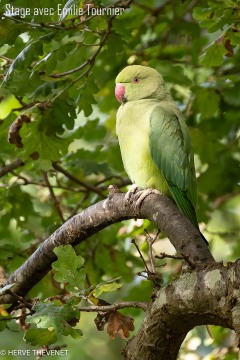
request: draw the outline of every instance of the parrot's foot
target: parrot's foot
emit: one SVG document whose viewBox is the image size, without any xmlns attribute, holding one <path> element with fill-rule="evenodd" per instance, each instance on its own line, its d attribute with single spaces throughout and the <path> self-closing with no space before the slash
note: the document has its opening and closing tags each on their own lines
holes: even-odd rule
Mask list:
<svg viewBox="0 0 240 360">
<path fill-rule="evenodd" d="M 136 210 L 138 214 L 140 210 L 140 208 L 144 200 L 148 195 L 152 194 L 156 194 L 160 195 L 161 194 L 158 190 L 154 189 L 144 189 L 146 190 L 139 191 L 136 195 L 137 200 L 136 203 Z"/>
<path fill-rule="evenodd" d="M 138 188 L 136 184 L 132 184 L 126 194 L 125 197 L 126 204 L 131 204 L 133 201 L 133 199 L 136 195 L 137 190 L 138 192 Z"/>
<path fill-rule="evenodd" d="M 154 189 L 146 189 L 138 191 L 138 188 L 136 184 L 133 184 L 127 192 L 125 196 L 126 205 L 130 204 L 134 201 L 132 200 L 136 200 L 135 211 L 136 215 L 136 219 L 139 213 L 140 209 L 140 208 L 144 200 L 148 195 L 153 194 L 161 194 L 158 190 Z"/>
</svg>

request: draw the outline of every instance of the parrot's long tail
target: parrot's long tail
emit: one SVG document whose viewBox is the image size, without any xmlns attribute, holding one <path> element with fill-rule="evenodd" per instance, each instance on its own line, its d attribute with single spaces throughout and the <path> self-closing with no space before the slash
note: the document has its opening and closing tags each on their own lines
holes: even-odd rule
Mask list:
<svg viewBox="0 0 240 360">
<path fill-rule="evenodd" d="M 208 247 L 209 243 L 202 233 L 200 231 L 199 229 L 199 231 L 201 235 L 201 236 Z"/>
</svg>

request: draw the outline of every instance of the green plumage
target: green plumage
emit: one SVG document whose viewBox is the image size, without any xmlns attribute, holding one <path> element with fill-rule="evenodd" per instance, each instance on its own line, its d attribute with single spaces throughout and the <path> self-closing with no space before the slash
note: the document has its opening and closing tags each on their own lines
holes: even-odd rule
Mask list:
<svg viewBox="0 0 240 360">
<path fill-rule="evenodd" d="M 172 196 L 179 208 L 197 229 L 198 225 L 195 209 L 197 200 L 197 193 L 193 154 L 188 130 L 180 112 L 170 94 L 165 87 L 164 82 L 160 74 L 155 70 L 151 68 L 136 65 L 126 67 L 118 76 L 116 80 L 117 85 L 116 89 L 121 85 L 124 89 L 124 93 L 121 97 L 116 90 L 116 95 L 122 102 L 117 114 L 117 122 L 116 127 L 120 145 L 122 157 L 125 169 L 131 179 L 139 188 L 155 188 L 164 194 Z"/>
<path fill-rule="evenodd" d="M 149 142 L 151 155 L 154 162 L 163 176 L 166 180 L 171 194 L 177 205 L 189 220 L 198 228 L 198 224 L 195 209 L 197 199 L 196 182 L 193 155 L 191 151 L 191 144 L 186 126 L 181 117 L 174 114 L 166 113 L 160 105 L 154 109 L 151 115 L 150 122 L 151 129 Z"/>
</svg>

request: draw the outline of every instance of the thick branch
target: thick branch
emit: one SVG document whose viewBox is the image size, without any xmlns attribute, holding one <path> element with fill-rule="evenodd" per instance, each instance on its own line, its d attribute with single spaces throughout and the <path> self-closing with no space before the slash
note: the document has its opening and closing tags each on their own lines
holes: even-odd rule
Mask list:
<svg viewBox="0 0 240 360">
<path fill-rule="evenodd" d="M 227 268 L 221 264 L 213 263 L 205 269 L 199 268 L 197 271 L 186 273 L 161 290 L 153 304 L 149 307 L 144 320 L 136 336 L 131 339 L 123 352 L 126 359 L 131 360 L 176 360 L 181 345 L 189 330 L 198 325 L 211 324 L 234 329 L 239 339 L 240 331 L 240 276 L 239 278 L 240 267 L 238 261 Z"/>
<path fill-rule="evenodd" d="M 43 243 L 30 257 L 23 265 L 12 274 L 8 280 L 8 284 L 15 283 L 11 290 L 22 296 L 26 295 L 29 290 L 38 282 L 42 279 L 51 268 L 52 262 L 56 260 L 56 256 L 53 252 L 54 248 L 60 245 L 70 244 L 75 245 L 85 240 L 102 229 L 107 227 L 112 224 L 127 219 L 136 218 L 135 200 L 130 204 L 126 204 L 125 193 L 113 192 L 108 198 L 90 207 L 67 221 L 47 239 Z M 140 209 L 139 218 L 145 218 L 155 222 L 160 229 L 165 232 L 177 251 L 189 257 L 190 262 L 197 263 L 210 262 L 214 261 L 212 256 L 198 231 L 192 225 L 179 211 L 170 199 L 164 196 L 153 194 L 145 198 Z M 9 303 L 15 300 L 7 294 L 0 297 L 0 303 Z"/>
</svg>

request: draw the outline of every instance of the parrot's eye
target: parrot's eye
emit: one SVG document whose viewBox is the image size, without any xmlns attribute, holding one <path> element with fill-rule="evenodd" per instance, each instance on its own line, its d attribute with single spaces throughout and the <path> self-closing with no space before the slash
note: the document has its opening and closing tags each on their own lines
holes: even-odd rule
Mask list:
<svg viewBox="0 0 240 360">
<path fill-rule="evenodd" d="M 140 82 L 140 78 L 138 77 L 134 77 L 132 82 L 135 84 L 138 84 Z"/>
</svg>

